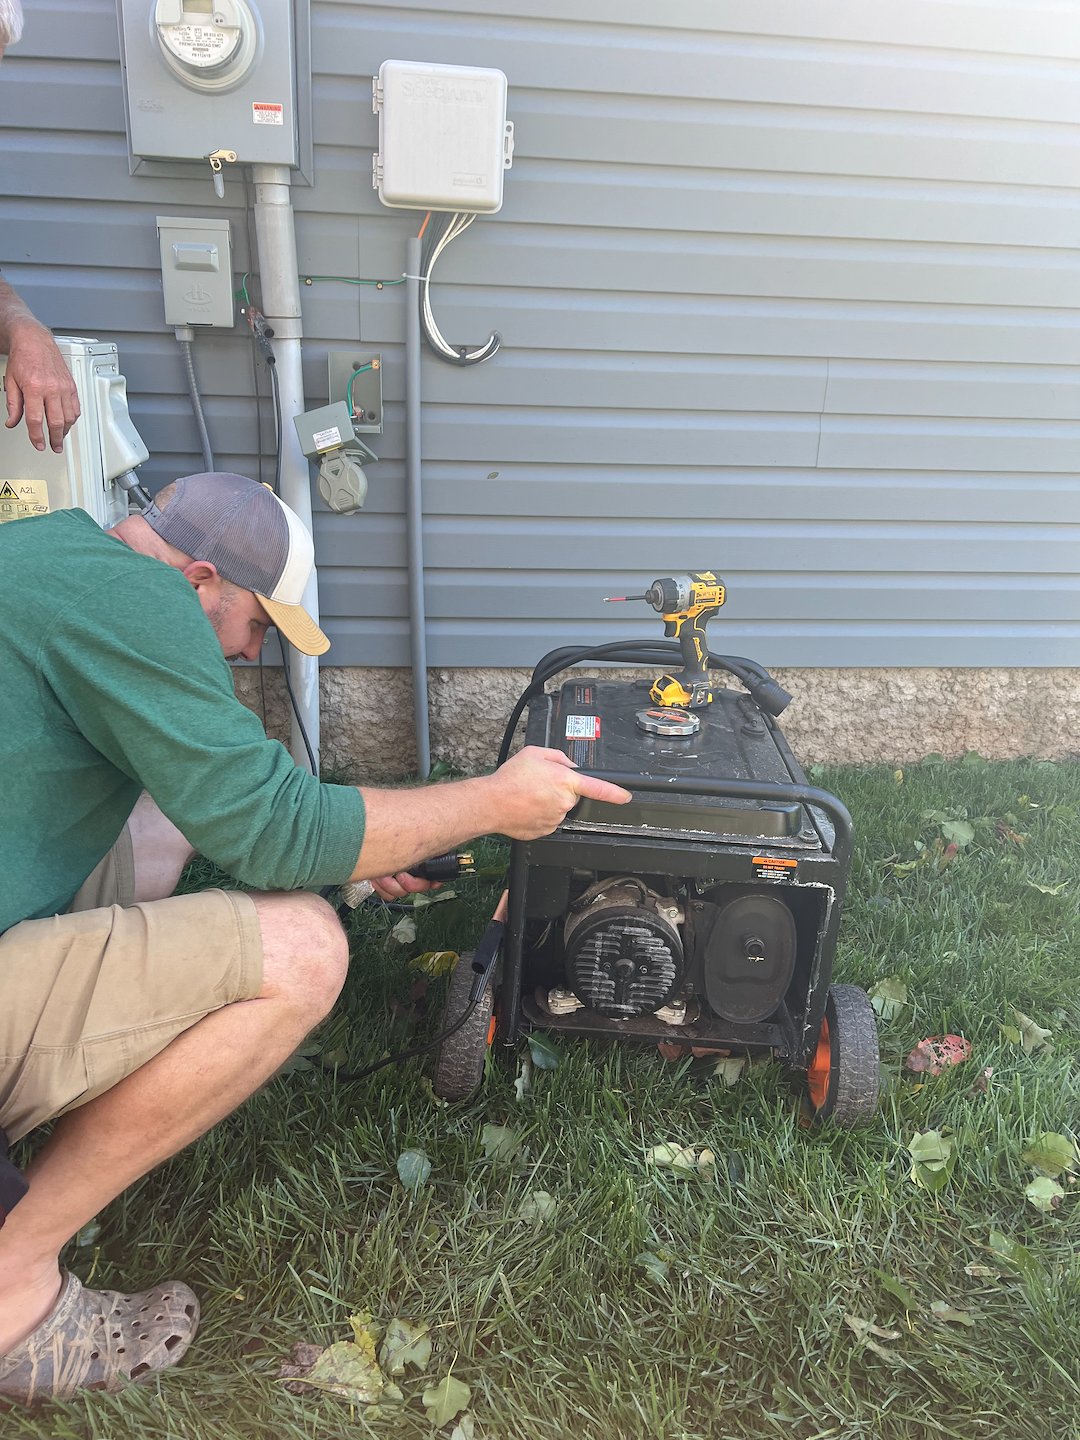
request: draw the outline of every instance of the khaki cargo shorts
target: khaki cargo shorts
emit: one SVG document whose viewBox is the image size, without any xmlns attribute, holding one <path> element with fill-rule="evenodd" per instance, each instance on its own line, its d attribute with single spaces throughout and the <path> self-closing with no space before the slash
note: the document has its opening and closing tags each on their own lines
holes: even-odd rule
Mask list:
<svg viewBox="0 0 1080 1440">
<path fill-rule="evenodd" d="M 48 1119 L 88 1102 L 152 1059 L 182 1032 L 221 1006 L 257 996 L 262 982 L 261 936 L 254 904 L 249 895 L 218 890 L 133 904 L 134 874 L 130 839 L 127 830 L 79 891 L 68 914 L 20 923 L 0 936 L 0 1126 L 13 1141 Z"/>
</svg>

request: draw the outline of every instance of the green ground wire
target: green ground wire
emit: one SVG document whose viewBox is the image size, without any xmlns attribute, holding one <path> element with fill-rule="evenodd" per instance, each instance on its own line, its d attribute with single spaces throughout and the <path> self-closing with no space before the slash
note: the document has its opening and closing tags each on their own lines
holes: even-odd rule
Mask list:
<svg viewBox="0 0 1080 1440">
<path fill-rule="evenodd" d="M 356 368 L 351 375 L 348 384 L 346 397 L 349 410 L 351 415 L 355 415 L 356 411 L 353 395 L 353 387 L 356 377 L 360 374 L 373 369 L 374 367 L 372 362 L 369 362 Z"/>
<path fill-rule="evenodd" d="M 357 285 L 372 285 L 380 289 L 405 283 L 404 277 L 393 279 L 377 279 L 350 277 L 335 275 L 308 275 L 303 277 L 306 286 L 318 281 L 334 281 Z"/>
</svg>

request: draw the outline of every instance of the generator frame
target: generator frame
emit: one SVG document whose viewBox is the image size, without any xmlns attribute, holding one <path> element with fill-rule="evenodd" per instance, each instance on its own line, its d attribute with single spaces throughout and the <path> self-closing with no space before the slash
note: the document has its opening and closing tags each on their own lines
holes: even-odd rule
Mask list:
<svg viewBox="0 0 1080 1440">
<path fill-rule="evenodd" d="M 744 658 L 709 654 L 709 668 L 728 671 L 741 681 L 769 733 L 787 781 L 632 773 L 586 767 L 588 773 L 641 795 L 801 807 L 803 844 L 793 865 L 791 848 L 747 827 L 744 833 L 664 835 L 599 824 L 572 811 L 551 835 L 511 844 L 506 928 L 500 964 L 488 982 L 478 1016 L 467 1014 L 469 986 L 476 978 L 463 956 L 448 993 L 445 1020 L 457 1027 L 437 1056 L 434 1089 L 446 1098 L 463 1098 L 480 1084 L 487 1047 L 508 1056 L 525 1033 L 541 1030 L 577 1036 L 750 1055 L 771 1053 L 787 1072 L 811 1119 L 835 1118 L 842 1125 L 867 1124 L 877 1105 L 878 1055 L 875 1017 L 867 995 L 855 986 L 831 984 L 842 910 L 851 868 L 853 833 L 851 816 L 839 797 L 810 784 L 775 720 L 791 699 L 761 666 Z M 535 939 L 537 927 L 566 915 L 572 875 L 585 872 L 601 880 L 627 876 L 667 879 L 686 893 L 689 924 L 713 888 L 727 885 L 785 895 L 810 892 L 802 928 L 812 932 L 813 953 L 800 963 L 779 1006 L 763 1020 L 726 1019 L 705 1006 L 678 1024 L 650 1011 L 616 1018 L 585 1007 L 555 1014 L 543 1000 L 544 941 Z M 674 642 L 647 641 L 551 652 L 540 661 L 508 724 L 500 760 L 506 759 L 520 716 L 528 707 L 525 744 L 556 746 L 556 695 L 543 687 L 555 675 L 595 659 L 636 666 L 663 663 L 679 650 Z"/>
</svg>

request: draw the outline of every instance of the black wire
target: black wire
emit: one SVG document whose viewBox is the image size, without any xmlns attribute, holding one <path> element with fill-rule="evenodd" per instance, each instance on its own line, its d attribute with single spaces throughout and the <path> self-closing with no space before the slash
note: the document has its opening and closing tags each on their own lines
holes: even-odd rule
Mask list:
<svg viewBox="0 0 1080 1440">
<path fill-rule="evenodd" d="M 504 921 L 491 920 L 474 954 L 472 965 L 475 975 L 468 1004 L 459 1019 L 435 1035 L 431 1040 L 392 1054 L 358 1070 L 345 1070 L 319 1057 L 313 1057 L 316 1067 L 328 1073 L 333 1073 L 336 1079 L 350 1082 L 364 1078 L 392 1064 L 399 1064 L 433 1049 L 459 1030 L 473 1014 L 486 989 L 500 952 L 505 929 Z"/>
</svg>

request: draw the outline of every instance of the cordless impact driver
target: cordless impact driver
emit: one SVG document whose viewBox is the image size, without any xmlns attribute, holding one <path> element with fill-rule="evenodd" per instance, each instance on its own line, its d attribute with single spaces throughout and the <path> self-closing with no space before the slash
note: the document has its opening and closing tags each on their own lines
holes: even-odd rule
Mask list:
<svg viewBox="0 0 1080 1440">
<path fill-rule="evenodd" d="M 657 678 L 650 690 L 651 699 L 660 707 L 699 708 L 712 703 L 716 689 L 710 682 L 707 666 L 706 626 L 726 600 L 725 587 L 714 572 L 706 571 L 656 579 L 644 594 L 619 597 L 605 597 L 611 601 L 644 600 L 664 617 L 666 637 L 679 639 L 684 668 L 678 675 L 664 674 Z"/>
</svg>

